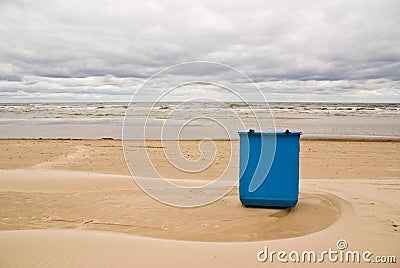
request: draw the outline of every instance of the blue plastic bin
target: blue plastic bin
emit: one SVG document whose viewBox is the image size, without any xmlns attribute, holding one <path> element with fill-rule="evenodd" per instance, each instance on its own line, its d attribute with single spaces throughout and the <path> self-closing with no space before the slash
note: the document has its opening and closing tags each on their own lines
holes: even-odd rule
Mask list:
<svg viewBox="0 0 400 268">
<path fill-rule="evenodd" d="M 299 180 L 299 162 L 300 140 L 301 132 L 292 132 L 288 131 L 282 132 L 256 132 L 252 130 L 248 132 L 239 132 L 240 140 L 240 170 L 239 193 L 241 202 L 245 206 L 278 207 L 293 207 L 298 203 Z"/>
</svg>

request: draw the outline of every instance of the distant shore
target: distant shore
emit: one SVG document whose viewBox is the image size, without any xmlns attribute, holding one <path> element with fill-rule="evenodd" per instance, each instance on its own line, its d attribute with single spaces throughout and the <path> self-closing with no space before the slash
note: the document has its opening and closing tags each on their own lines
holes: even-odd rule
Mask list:
<svg viewBox="0 0 400 268">
<path fill-rule="evenodd" d="M 123 152 L 123 144 L 122 140 L 100 139 L 96 140 L 90 139 L 0 139 L 0 145 L 3 152 L 0 156 L 0 169 L 22 169 L 38 168 L 87 171 L 99 173 L 120 174 L 129 175 Z M 366 178 L 395 177 L 399 174 L 398 162 L 400 149 L 400 143 L 396 140 L 391 140 L 319 139 L 306 139 L 302 136 L 301 141 L 300 161 L 301 165 L 301 178 L 357 178 L 362 179 Z M 177 142 L 171 141 L 163 141 L 151 140 L 146 142 L 148 153 L 154 153 L 154 161 L 169 177 L 173 178 L 178 175 L 185 176 L 185 174 L 179 174 L 175 169 L 169 168 L 168 162 L 161 153 L 163 146 L 172 146 Z M 216 158 L 212 177 L 222 172 L 226 160 L 230 158 L 230 147 L 234 148 L 231 156 L 238 157 L 238 141 L 220 140 L 215 140 L 221 159 Z M 199 156 L 199 147 L 200 140 L 193 140 L 189 141 L 180 141 L 189 159 L 194 159 Z M 143 141 L 132 141 L 132 145 L 143 146 Z M 203 179 L 204 174 L 198 174 L 192 179 Z M 237 170 L 229 170 L 234 176 L 238 175 Z"/>
</svg>

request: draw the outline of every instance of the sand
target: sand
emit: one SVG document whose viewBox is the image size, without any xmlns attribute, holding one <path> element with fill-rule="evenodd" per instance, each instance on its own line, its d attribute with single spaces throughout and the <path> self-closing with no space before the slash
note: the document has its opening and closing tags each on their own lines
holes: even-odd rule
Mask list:
<svg viewBox="0 0 400 268">
<path fill-rule="evenodd" d="M 302 140 L 300 162 L 300 197 L 298 205 L 293 209 L 277 209 L 245 208 L 240 205 L 237 187 L 221 200 L 206 206 L 190 209 L 177 208 L 161 204 L 142 192 L 130 176 L 124 160 L 121 141 L 109 140 L 0 140 L 2 151 L 0 155 L 0 267 L 144 267 L 175 267 L 198 266 L 226 267 L 280 266 L 279 261 L 262 263 L 257 260 L 257 253 L 266 246 L 271 250 L 309 250 L 322 251 L 330 248 L 337 249 L 336 242 L 340 239 L 346 239 L 350 250 L 371 251 L 375 255 L 394 255 L 399 259 L 400 240 L 399 232 L 400 208 L 400 142 L 360 141 Z M 151 140 L 145 144 L 160 173 L 178 183 L 204 183 L 216 177 L 228 163 L 227 159 L 238 156 L 238 142 L 216 141 L 218 152 L 213 166 L 204 173 L 196 173 L 188 176 L 169 166 L 162 153 L 163 148 L 170 145 Z M 180 145 L 186 159 L 194 160 L 201 156 L 198 141 L 186 141 Z M 341 264 L 325 261 L 323 266 L 341 266 Z M 237 172 L 237 162 L 229 171 L 234 176 Z M 132 150 L 139 148 L 140 144 L 132 144 Z M 387 264 L 389 268 L 398 266 L 398 259 L 396 264 Z M 296 264 L 302 268 L 306 264 Z"/>
</svg>

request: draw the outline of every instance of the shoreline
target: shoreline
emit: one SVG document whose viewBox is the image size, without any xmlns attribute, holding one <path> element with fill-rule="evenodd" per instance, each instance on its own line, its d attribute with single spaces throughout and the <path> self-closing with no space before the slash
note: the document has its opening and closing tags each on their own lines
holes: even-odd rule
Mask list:
<svg viewBox="0 0 400 268">
<path fill-rule="evenodd" d="M 336 141 L 341 142 L 345 141 L 352 142 L 350 141 L 361 142 L 367 142 L 371 141 L 378 142 L 400 142 L 400 136 L 368 136 L 346 135 L 306 135 L 302 134 L 300 140 L 315 141 Z M 62 138 L 64 137 L 56 138 L 11 138 L 0 138 L 0 141 L 25 140 L 30 141 L 28 140 L 36 141 L 40 140 L 47 141 L 52 141 L 56 140 L 69 141 L 67 140 L 76 141 L 119 141 L 123 142 L 123 139 L 119 138 L 106 137 L 98 138 Z M 216 138 L 211 141 L 229 141 L 238 142 L 240 138 L 234 139 L 220 139 Z M 182 139 L 181 141 L 200 141 L 203 139 Z M 146 139 L 146 141 L 162 141 L 159 139 Z M 179 140 L 166 139 L 168 140 L 163 141 L 179 141 Z M 132 141 L 137 142 L 142 140 L 125 140 L 128 141 Z"/>
</svg>

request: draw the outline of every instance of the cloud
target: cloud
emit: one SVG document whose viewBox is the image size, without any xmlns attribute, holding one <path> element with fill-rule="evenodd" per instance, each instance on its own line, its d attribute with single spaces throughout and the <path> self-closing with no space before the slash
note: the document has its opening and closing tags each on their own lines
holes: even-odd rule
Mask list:
<svg viewBox="0 0 400 268">
<path fill-rule="evenodd" d="M 2 1 L 1 2 L 0 16 L 0 101 L 41 100 L 109 100 L 111 95 L 114 100 L 125 100 L 131 93 L 133 87 L 138 87 L 146 78 L 168 66 L 186 61 L 201 60 L 219 62 L 233 66 L 246 74 L 257 83 L 260 88 L 274 87 L 274 98 L 285 100 L 309 100 L 310 95 L 317 99 L 356 101 L 360 99 L 370 101 L 399 101 L 400 55 L 400 34 L 397 29 L 400 22 L 397 12 L 400 8 L 399 1 L 377 1 L 248 1 L 244 2 L 218 1 L 144 1 L 63 1 L 59 0 L 25 1 Z M 195 69 L 179 74 L 190 77 L 213 75 L 224 75 L 211 69 Z M 106 84 L 107 77 L 114 81 L 113 85 Z"/>
</svg>

